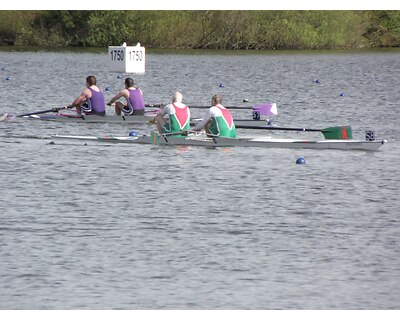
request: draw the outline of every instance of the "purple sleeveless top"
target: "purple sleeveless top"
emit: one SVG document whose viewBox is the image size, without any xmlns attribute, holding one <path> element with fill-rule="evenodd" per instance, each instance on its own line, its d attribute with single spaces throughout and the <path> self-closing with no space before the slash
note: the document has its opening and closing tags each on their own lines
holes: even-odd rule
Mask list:
<svg viewBox="0 0 400 320">
<path fill-rule="evenodd" d="M 105 100 L 103 92 L 101 90 L 98 92 L 94 90 L 91 88 L 89 88 L 92 94 L 91 98 L 88 99 L 90 111 L 88 112 L 93 112 L 93 111 L 97 113 L 101 113 L 105 112 L 106 107 L 105 106 Z"/>
<path fill-rule="evenodd" d="M 145 108 L 144 99 L 142 94 L 138 87 L 135 90 L 127 89 L 129 93 L 128 106 L 128 108 L 132 110 L 133 111 L 138 110 L 142 110 Z"/>
</svg>

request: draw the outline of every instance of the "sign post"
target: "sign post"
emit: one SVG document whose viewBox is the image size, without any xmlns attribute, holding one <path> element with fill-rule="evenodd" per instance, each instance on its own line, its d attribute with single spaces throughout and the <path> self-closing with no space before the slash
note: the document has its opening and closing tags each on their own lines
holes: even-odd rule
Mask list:
<svg viewBox="0 0 400 320">
<path fill-rule="evenodd" d="M 126 46 L 126 42 L 121 46 L 108 46 L 108 52 L 109 70 L 119 72 L 132 73 L 145 74 L 145 47 L 141 47 L 139 42 L 136 46 Z"/>
</svg>

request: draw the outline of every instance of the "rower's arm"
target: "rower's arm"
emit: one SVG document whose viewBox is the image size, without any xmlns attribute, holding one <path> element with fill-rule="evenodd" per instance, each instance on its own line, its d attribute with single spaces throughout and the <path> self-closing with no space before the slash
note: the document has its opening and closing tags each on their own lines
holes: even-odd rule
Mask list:
<svg viewBox="0 0 400 320">
<path fill-rule="evenodd" d="M 108 103 L 107 101 L 107 105 L 112 105 L 115 101 L 124 96 L 126 98 L 124 90 L 122 90 L 116 94 Z"/>
<path fill-rule="evenodd" d="M 90 96 L 88 96 L 88 92 L 87 91 L 91 92 L 87 89 L 84 89 L 78 98 L 77 98 L 73 101 L 71 105 L 76 106 L 81 104 L 85 99 L 90 98 Z"/>
<path fill-rule="evenodd" d="M 200 131 L 200 130 L 204 129 L 207 124 L 211 119 L 212 118 L 212 114 L 210 110 L 207 113 L 200 122 L 196 124 L 196 125 L 192 130 L 196 131 Z"/>
<path fill-rule="evenodd" d="M 164 116 L 168 114 L 168 115 L 172 112 L 171 107 L 172 109 L 172 104 L 169 104 L 163 107 L 162 108 L 159 112 L 158 114 L 162 114 L 160 115 Z"/>
</svg>

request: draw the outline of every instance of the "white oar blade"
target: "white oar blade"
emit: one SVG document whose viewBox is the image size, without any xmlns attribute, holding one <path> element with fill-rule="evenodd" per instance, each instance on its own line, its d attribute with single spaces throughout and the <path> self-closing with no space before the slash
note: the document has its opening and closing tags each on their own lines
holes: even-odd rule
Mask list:
<svg viewBox="0 0 400 320">
<path fill-rule="evenodd" d="M 277 103 L 272 103 L 270 111 L 272 115 L 276 115 L 278 114 L 278 110 L 276 104 Z"/>
</svg>

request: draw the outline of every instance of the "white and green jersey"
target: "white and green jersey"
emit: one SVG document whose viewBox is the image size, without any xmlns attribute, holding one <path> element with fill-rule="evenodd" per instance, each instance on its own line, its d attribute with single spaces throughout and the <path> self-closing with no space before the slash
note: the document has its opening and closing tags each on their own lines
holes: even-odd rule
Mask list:
<svg viewBox="0 0 400 320">
<path fill-rule="evenodd" d="M 164 133 L 168 133 L 179 132 L 183 130 L 190 130 L 190 111 L 189 107 L 184 104 L 179 102 L 175 102 L 164 107 L 161 112 L 162 115 L 169 115 L 169 123 L 166 123 L 163 128 Z"/>
<path fill-rule="evenodd" d="M 206 115 L 201 122 L 198 123 L 194 128 L 194 130 L 202 130 L 211 120 L 211 124 L 209 128 L 211 134 L 222 137 L 226 137 L 235 138 L 236 136 L 236 129 L 230 111 L 220 104 L 217 105 L 211 107 L 208 111 Z"/>
</svg>

